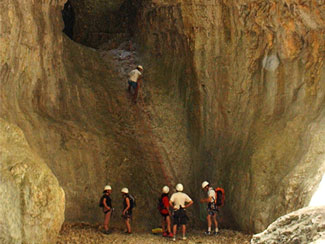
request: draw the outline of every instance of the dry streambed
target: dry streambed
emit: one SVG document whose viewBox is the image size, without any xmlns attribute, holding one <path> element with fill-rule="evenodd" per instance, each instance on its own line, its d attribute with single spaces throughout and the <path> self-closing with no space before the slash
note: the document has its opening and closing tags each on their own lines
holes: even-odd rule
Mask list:
<svg viewBox="0 0 325 244">
<path fill-rule="evenodd" d="M 164 243 L 174 243 L 172 239 L 164 238 L 159 235 L 154 235 L 150 233 L 140 232 L 142 233 L 135 233 L 131 235 L 127 235 L 123 234 L 121 230 L 113 229 L 111 234 L 105 235 L 101 233 L 99 225 L 91 225 L 83 223 L 71 224 L 73 223 L 65 223 L 63 226 L 58 238 L 57 244 L 80 244 L 105 243 L 109 244 L 118 243 L 141 244 Z M 188 239 L 185 241 L 181 240 L 177 240 L 176 243 L 201 244 L 207 244 L 211 243 L 218 244 L 250 244 L 251 235 L 247 235 L 240 232 L 235 231 L 231 230 L 221 230 L 219 236 L 206 236 L 201 232 L 189 230 L 187 235 Z"/>
</svg>

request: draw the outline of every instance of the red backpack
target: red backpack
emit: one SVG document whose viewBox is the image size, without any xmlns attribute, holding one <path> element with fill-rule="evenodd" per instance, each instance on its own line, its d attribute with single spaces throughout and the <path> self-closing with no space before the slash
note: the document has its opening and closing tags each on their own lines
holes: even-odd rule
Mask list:
<svg viewBox="0 0 325 244">
<path fill-rule="evenodd" d="M 168 214 L 168 209 L 164 206 L 163 199 L 163 198 L 167 197 L 168 200 L 168 196 L 165 196 L 158 199 L 158 205 L 157 207 L 160 213 L 163 214 Z"/>
<path fill-rule="evenodd" d="M 215 187 L 216 196 L 215 203 L 217 207 L 220 207 L 224 206 L 225 198 L 225 192 L 223 188 L 217 187 L 216 189 Z"/>
</svg>

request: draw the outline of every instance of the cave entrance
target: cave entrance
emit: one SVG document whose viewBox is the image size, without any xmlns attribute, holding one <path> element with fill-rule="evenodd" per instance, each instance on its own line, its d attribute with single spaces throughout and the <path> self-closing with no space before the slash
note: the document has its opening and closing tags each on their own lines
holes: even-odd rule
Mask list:
<svg viewBox="0 0 325 244">
<path fill-rule="evenodd" d="M 316 192 L 314 194 L 309 204 L 309 206 L 325 206 L 325 174 L 324 174 Z"/>
<path fill-rule="evenodd" d="M 65 24 L 65 28 L 64 32 L 73 40 L 84 45 L 95 48 L 99 48 L 104 43 L 114 48 L 122 42 L 132 39 L 134 35 L 136 35 L 137 18 L 138 12 L 142 4 L 142 0 L 107 0 L 103 1 L 99 0 L 68 0 L 63 11 L 64 12 L 63 16 Z M 69 12 L 71 7 L 73 14 Z M 74 18 L 73 22 L 71 17 L 72 14 Z M 69 11 L 66 10 L 70 5 Z"/>
<path fill-rule="evenodd" d="M 64 5 L 64 7 L 62 11 L 62 19 L 63 17 L 64 26 L 63 33 L 64 33 L 71 39 L 73 39 L 73 30 L 75 19 L 75 17 L 74 10 L 70 1 L 71 0 L 68 0 Z"/>
</svg>

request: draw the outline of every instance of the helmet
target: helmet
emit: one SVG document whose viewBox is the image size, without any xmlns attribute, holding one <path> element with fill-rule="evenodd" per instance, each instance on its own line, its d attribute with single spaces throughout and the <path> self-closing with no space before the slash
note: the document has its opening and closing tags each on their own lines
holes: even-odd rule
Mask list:
<svg viewBox="0 0 325 244">
<path fill-rule="evenodd" d="M 143 70 L 143 66 L 139 65 L 138 64 L 137 69 L 139 69 Z"/>
<path fill-rule="evenodd" d="M 123 193 L 128 194 L 129 192 L 128 188 L 122 188 L 121 191 Z"/>
<path fill-rule="evenodd" d="M 104 188 L 104 191 L 108 190 L 112 190 L 111 186 L 110 185 L 106 185 Z"/>
<path fill-rule="evenodd" d="M 203 182 L 202 183 L 202 188 L 204 188 L 209 185 L 209 182 L 205 181 Z"/>
<path fill-rule="evenodd" d="M 176 189 L 178 192 L 182 192 L 183 190 L 183 185 L 179 183 L 179 184 L 176 185 Z"/>
<path fill-rule="evenodd" d="M 168 186 L 164 186 L 162 189 L 162 192 L 166 194 L 170 193 L 169 192 L 169 187 Z"/>
</svg>

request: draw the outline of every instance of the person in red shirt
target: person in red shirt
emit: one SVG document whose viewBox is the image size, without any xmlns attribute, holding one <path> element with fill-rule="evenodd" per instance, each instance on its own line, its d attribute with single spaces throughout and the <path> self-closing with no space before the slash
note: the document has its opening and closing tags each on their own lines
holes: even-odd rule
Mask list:
<svg viewBox="0 0 325 244">
<path fill-rule="evenodd" d="M 168 186 L 164 186 L 162 189 L 162 194 L 160 199 L 159 200 L 159 209 L 160 213 L 162 216 L 162 224 L 163 236 L 166 237 L 173 237 L 173 233 L 171 231 L 171 220 L 169 208 L 169 197 L 168 192 L 169 194 L 169 188 Z"/>
</svg>

